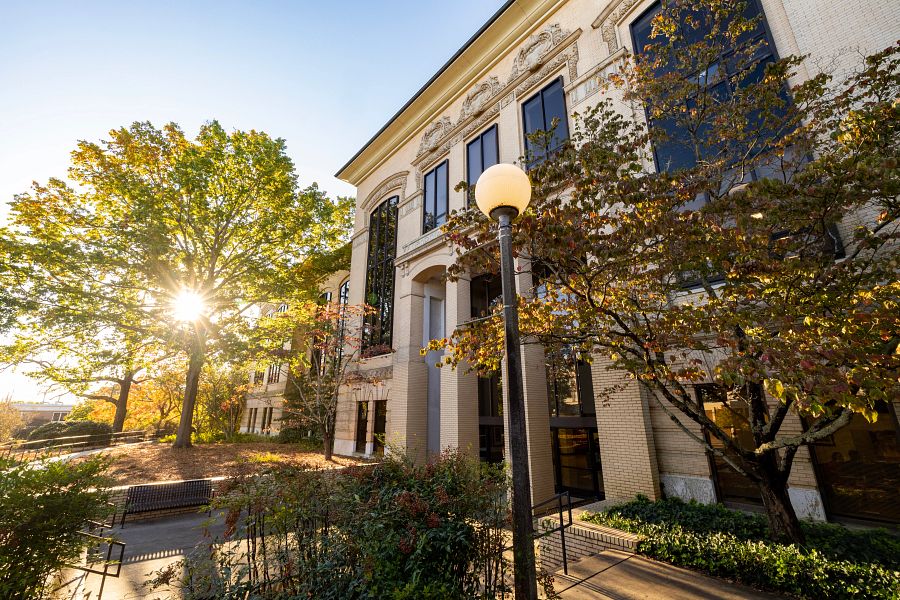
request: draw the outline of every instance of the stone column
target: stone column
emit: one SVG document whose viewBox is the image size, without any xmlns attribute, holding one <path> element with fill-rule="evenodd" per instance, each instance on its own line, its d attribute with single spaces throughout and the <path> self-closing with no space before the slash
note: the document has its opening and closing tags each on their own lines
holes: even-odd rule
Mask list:
<svg viewBox="0 0 900 600">
<path fill-rule="evenodd" d="M 607 370 L 608 361 L 595 355 L 592 371 L 596 391 L 613 385 L 625 383 L 624 387 L 615 391 L 607 398 L 596 402 L 597 419 L 605 498 L 610 499 L 630 500 L 638 494 L 642 494 L 653 500 L 661 497 L 658 465 L 648 403 L 654 401 L 636 381 L 627 381 L 624 372 Z"/>
<path fill-rule="evenodd" d="M 464 363 L 453 369 L 443 366 L 441 376 L 441 445 L 466 452 L 477 459 L 479 450 L 478 427 L 478 396 L 477 377 L 473 374 L 465 374 L 468 368 Z M 455 282 L 447 281 L 445 294 L 446 322 L 447 335 L 451 335 L 458 325 L 470 319 L 471 312 L 470 283 L 469 279 L 461 279 Z"/>
<path fill-rule="evenodd" d="M 415 462 L 425 462 L 427 446 L 427 367 L 420 352 L 423 337 L 424 295 L 421 284 L 407 281 L 406 286 L 412 285 L 412 289 L 398 292 L 394 309 L 394 335 L 393 376 L 386 438 L 388 443 L 402 447 Z M 374 419 L 374 407 L 370 417 Z"/>
</svg>

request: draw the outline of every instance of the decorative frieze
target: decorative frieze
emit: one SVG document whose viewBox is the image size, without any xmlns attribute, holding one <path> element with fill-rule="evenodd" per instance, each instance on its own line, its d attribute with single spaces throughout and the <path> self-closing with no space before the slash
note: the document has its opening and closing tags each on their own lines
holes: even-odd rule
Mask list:
<svg viewBox="0 0 900 600">
<path fill-rule="evenodd" d="M 430 125 L 425 131 L 422 137 L 418 151 L 416 156 L 435 150 L 446 135 L 452 128 L 452 123 L 449 116 L 444 116 Z"/>
<path fill-rule="evenodd" d="M 550 51 L 564 39 L 568 36 L 570 32 L 563 32 L 558 24 L 551 24 L 542 31 L 529 37 L 529 38 L 517 54 L 509 81 L 513 81 L 523 73 L 531 72 L 539 68 Z"/>
<path fill-rule="evenodd" d="M 564 30 L 557 24 L 551 24 L 541 31 L 529 37 L 516 54 L 512 70 L 505 84 L 501 84 L 498 77 L 492 76 L 476 85 L 467 93 L 455 124 L 445 115 L 427 127 L 422 135 L 414 164 L 417 168 L 417 190 L 422 189 L 419 181 L 421 172 L 429 168 L 449 151 L 450 147 L 464 140 L 472 133 L 497 115 L 500 110 L 555 70 L 567 63 L 570 80 L 577 78 L 578 51 L 576 41 L 581 31 L 571 32 Z"/>
<path fill-rule="evenodd" d="M 467 95 L 463 103 L 458 123 L 464 121 L 470 117 L 476 117 L 482 113 L 489 103 L 500 90 L 501 86 L 499 80 L 496 76 L 491 76 L 489 79 L 474 87 Z"/>
<path fill-rule="evenodd" d="M 597 18 L 592 25 L 595 29 L 600 27 L 602 40 L 607 43 L 608 52 L 611 54 L 619 49 L 619 45 L 616 30 L 617 25 L 624 15 L 633 7 L 637 4 L 639 0 L 618 0 L 620 1 L 610 3 Z"/>
</svg>

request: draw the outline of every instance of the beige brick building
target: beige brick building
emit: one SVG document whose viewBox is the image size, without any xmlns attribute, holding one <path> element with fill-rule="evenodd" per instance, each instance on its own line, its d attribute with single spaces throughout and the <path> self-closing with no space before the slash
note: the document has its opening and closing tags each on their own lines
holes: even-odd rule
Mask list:
<svg viewBox="0 0 900 600">
<path fill-rule="evenodd" d="M 288 379 L 288 366 L 284 363 L 276 361 L 269 363 L 260 363 L 250 375 L 250 389 L 247 395 L 247 402 L 241 418 L 240 432 L 275 436 L 281 431 L 285 389 Z M 322 301 L 346 303 L 348 298 L 349 282 L 349 271 L 338 271 L 327 278 L 321 285 Z M 259 308 L 260 317 L 288 309 L 285 304 L 262 304 Z M 285 350 L 290 349 L 290 343 L 286 343 Z"/>
<path fill-rule="evenodd" d="M 515 163 L 526 151 L 525 135 L 560 116 L 559 135 L 567 135 L 576 112 L 581 112 L 601 98 L 600 83 L 633 48 L 636 27 L 659 7 L 658 0 L 516 0 L 507 2 L 337 174 L 358 189 L 349 292 L 350 304 L 368 303 L 379 308 L 368 324 L 370 350 L 359 367 L 380 373 L 377 389 L 350 392 L 342 399 L 335 451 L 340 454 L 379 452 L 379 433 L 420 459 L 445 447 L 459 448 L 493 461 L 505 454 L 497 382 L 432 366 L 438 357 L 419 354 L 429 339 L 445 337 L 458 325 L 479 316 L 499 293 L 499 282 L 476 274 L 452 283 L 442 278 L 454 257 L 439 228 L 448 211 L 467 206 L 465 193 L 453 190 L 459 181 L 474 181 L 484 168 L 497 162 Z M 594 402 L 594 392 L 618 379 L 598 361 L 562 382 L 541 347 L 527 344 L 523 349 L 528 438 L 534 501 L 540 501 L 565 488 L 583 497 L 630 498 L 639 492 L 652 498 L 671 495 L 703 501 L 756 502 L 744 481 L 707 457 L 701 447 L 676 428 L 645 391 L 632 384 L 603 405 Z M 897 510 L 883 507 L 893 500 L 855 504 L 843 490 L 854 488 L 870 498 L 884 493 L 883 472 L 900 473 L 895 406 L 872 428 L 856 421 L 824 447 L 798 457 L 790 483 L 792 499 L 800 515 L 821 520 L 831 516 L 898 520 Z M 768 40 L 774 55 L 809 54 L 803 78 L 825 65 L 848 66 L 850 58 L 885 48 L 900 37 L 900 10 L 888 0 L 758 0 L 755 6 L 764 16 Z M 532 293 L 531 276 L 527 269 L 516 278 L 520 294 Z M 870 470 L 873 476 L 848 474 L 842 463 L 860 464 L 857 474 Z M 715 414 L 715 401 L 707 400 L 707 414 Z"/>
</svg>

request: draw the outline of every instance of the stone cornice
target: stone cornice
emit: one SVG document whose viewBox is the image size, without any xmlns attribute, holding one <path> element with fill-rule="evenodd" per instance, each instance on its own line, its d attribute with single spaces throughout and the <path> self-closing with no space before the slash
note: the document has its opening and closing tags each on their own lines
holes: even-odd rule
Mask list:
<svg viewBox="0 0 900 600">
<path fill-rule="evenodd" d="M 443 116 L 426 128 L 421 140 L 417 156 L 411 163 L 421 171 L 425 171 L 448 153 L 450 147 L 467 138 L 498 115 L 502 106 L 528 93 L 546 78 L 549 73 L 568 63 L 570 80 L 577 77 L 577 63 L 578 55 L 576 42 L 582 31 L 567 32 L 560 29 L 559 24 L 551 24 L 529 38 L 519 50 L 511 72 L 505 84 L 500 84 L 498 77 L 492 76 L 476 85 L 468 93 L 461 109 L 460 116 L 454 126 L 449 116 Z"/>
<path fill-rule="evenodd" d="M 435 78 L 428 87 L 422 90 L 401 113 L 395 116 L 376 137 L 371 140 L 338 174 L 339 179 L 357 186 L 395 152 L 397 148 L 407 144 L 461 96 L 471 89 L 472 82 L 484 79 L 499 62 L 527 40 L 537 27 L 563 5 L 567 0 L 518 0 L 500 15 L 449 64 Z"/>
</svg>

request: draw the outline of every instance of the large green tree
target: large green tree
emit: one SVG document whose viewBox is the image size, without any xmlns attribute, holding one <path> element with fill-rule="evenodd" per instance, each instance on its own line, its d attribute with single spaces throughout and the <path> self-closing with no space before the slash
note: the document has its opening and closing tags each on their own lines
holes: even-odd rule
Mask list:
<svg viewBox="0 0 900 600">
<path fill-rule="evenodd" d="M 765 37 L 757 35 L 758 21 L 744 17 L 742 3 L 710 0 L 699 11 L 693 3 L 670 2 L 654 21 L 651 42 L 639 55 L 625 61 L 596 108 L 579 117 L 569 143 L 529 170 L 534 190 L 532 204 L 513 227 L 515 245 L 530 262 L 541 289 L 520 301 L 522 333 L 552 348 L 562 346 L 599 361 L 637 381 L 685 433 L 758 485 L 774 536 L 802 542 L 803 535 L 786 490 L 797 450 L 827 437 L 859 414 L 875 421 L 878 407 L 900 394 L 899 246 L 900 45 L 869 57 L 857 72 L 837 82 L 824 74 L 791 86 L 802 58 L 790 57 L 765 64 Z M 470 211 L 454 215 L 445 228 L 460 254 L 453 275 L 497 269 L 493 227 L 480 214 Z M 499 366 L 502 329 L 498 311 L 494 318 L 454 332 L 446 360 L 492 371 Z M 718 383 L 724 407 L 749 439 L 740 439 L 701 409 L 692 384 Z M 676 147 L 689 158 L 680 166 L 654 168 L 651 151 Z M 785 425 L 791 412 L 802 419 L 802 430 Z"/>
<path fill-rule="evenodd" d="M 58 247 L 59 256 L 45 261 L 48 271 L 65 273 L 77 261 L 86 258 L 91 291 L 100 312 L 120 307 L 124 314 L 140 316 L 142 342 L 151 341 L 186 354 L 188 363 L 182 410 L 175 446 L 189 447 L 194 409 L 202 368 L 209 352 L 228 353 L 240 340 L 247 309 L 257 302 L 283 294 L 286 289 L 314 287 L 311 264 L 346 240 L 350 200 L 331 201 L 314 185 L 300 190 L 292 161 L 287 155 L 285 142 L 256 131 L 227 131 L 215 121 L 204 124 L 193 141 L 174 123 L 159 129 L 146 122 L 111 131 L 108 139 L 97 143 L 82 141 L 74 151 L 69 176 L 74 185 L 57 180 L 17 197 L 12 206 L 12 235 L 29 241 L 39 229 Z M 26 260 L 46 260 L 34 251 Z M 87 299 L 78 309 L 81 314 L 90 305 Z"/>
</svg>

